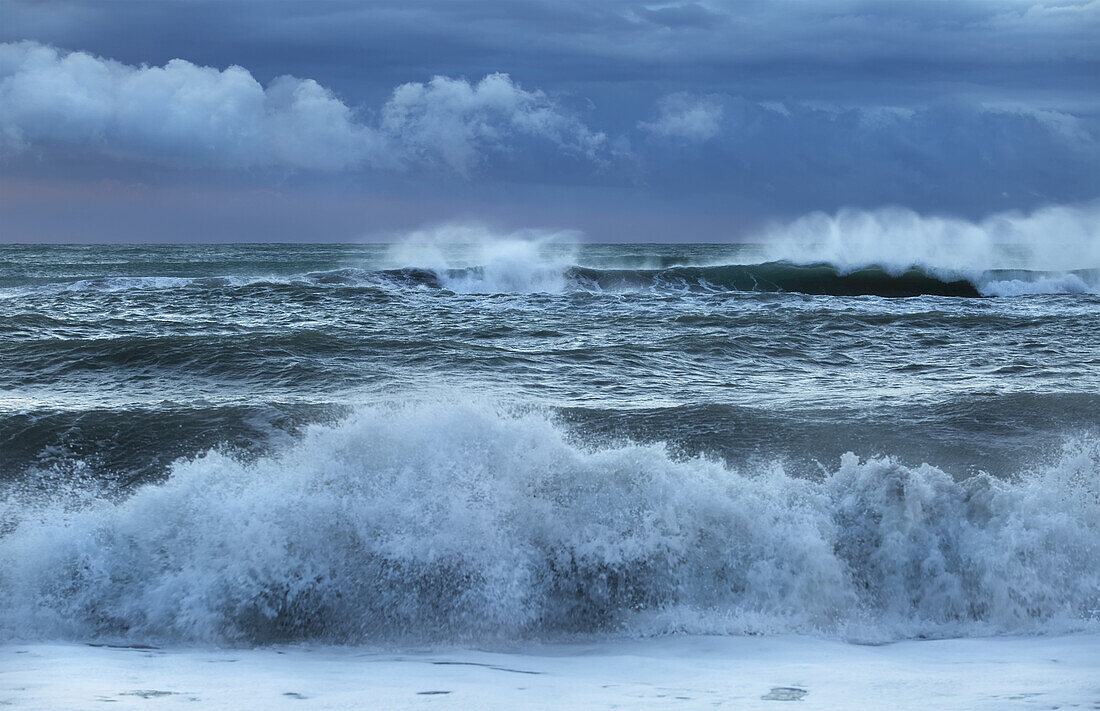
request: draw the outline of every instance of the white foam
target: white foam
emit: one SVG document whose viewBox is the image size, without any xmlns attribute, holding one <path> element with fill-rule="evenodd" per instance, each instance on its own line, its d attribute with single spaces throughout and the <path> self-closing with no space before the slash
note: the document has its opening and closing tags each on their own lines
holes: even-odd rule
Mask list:
<svg viewBox="0 0 1100 711">
<path fill-rule="evenodd" d="M 392 266 L 424 268 L 435 272 L 446 289 L 460 293 L 479 294 L 514 293 L 559 293 L 566 288 L 565 272 L 574 262 L 578 233 L 537 230 L 526 230 L 504 233 L 479 225 L 461 224 L 447 224 L 404 235 L 391 249 L 389 257 Z"/>
<path fill-rule="evenodd" d="M 289 647 L 274 649 L 119 649 L 62 644 L 0 645 L 0 701 L 21 709 L 97 708 L 108 704 L 114 709 L 184 708 L 221 709 L 509 709 L 782 709 L 788 706 L 804 711 L 846 709 L 876 710 L 1090 708 L 1096 700 L 1096 680 L 1100 674 L 1100 635 L 917 641 L 880 646 L 860 646 L 806 637 L 678 637 L 614 643 L 529 645 L 494 651 L 449 648 L 405 650 L 398 653 L 359 648 Z"/>
<path fill-rule="evenodd" d="M 922 268 L 946 280 L 968 279 L 987 295 L 1097 292 L 1100 283 L 1086 283 L 1081 276 L 1069 272 L 1100 267 L 1100 200 L 1076 205 L 1049 206 L 1027 214 L 1014 211 L 994 214 L 979 221 L 919 214 L 903 207 L 889 207 L 876 210 L 844 209 L 833 215 L 815 212 L 784 225 L 775 225 L 758 238 L 767 244 L 768 258 L 802 264 L 825 262 L 847 271 L 876 265 L 895 275 L 912 268 Z M 986 273 L 998 269 L 1014 269 L 1038 272 L 1033 278 L 1000 282 Z"/>
<path fill-rule="evenodd" d="M 987 296 L 1016 296 L 1038 294 L 1073 294 L 1096 293 L 1099 285 L 1087 283 L 1079 274 L 1062 274 L 1053 276 L 1040 276 L 1030 279 L 982 279 L 977 286 L 980 293 Z"/>
<path fill-rule="evenodd" d="M 1099 455 L 1094 442 L 1067 451 L 1058 465 L 1010 484 L 981 475 L 961 482 L 930 466 L 909 469 L 885 459 L 861 461 L 850 454 L 820 483 L 792 478 L 776 468 L 740 473 L 707 459 L 676 460 L 659 445 L 590 449 L 573 444 L 544 415 L 507 413 L 489 404 L 452 402 L 366 409 L 336 427 L 313 427 L 298 446 L 249 464 L 214 452 L 174 466 L 168 482 L 143 488 L 121 504 L 102 500 L 78 512 L 49 504 L 32 510 L 0 542 L 0 636 L 263 643 L 282 640 L 481 639 L 584 633 L 644 635 L 676 631 L 721 633 L 811 631 L 869 639 L 1086 628 L 1100 606 L 1100 498 L 1096 489 Z"/>
<path fill-rule="evenodd" d="M 117 291 L 167 289 L 188 287 L 193 284 L 195 280 L 190 278 L 151 276 L 143 277 L 110 277 L 80 280 L 64 285 L 64 291 L 98 291 L 113 292 Z"/>
</svg>

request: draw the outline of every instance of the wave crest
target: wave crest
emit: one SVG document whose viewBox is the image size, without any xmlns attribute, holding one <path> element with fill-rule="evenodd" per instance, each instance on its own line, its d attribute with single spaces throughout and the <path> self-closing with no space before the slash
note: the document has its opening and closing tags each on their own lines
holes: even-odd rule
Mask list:
<svg viewBox="0 0 1100 711">
<path fill-rule="evenodd" d="M 1100 453 L 1093 443 L 1066 452 L 1060 464 L 1010 484 L 982 475 L 958 482 L 934 467 L 907 468 L 885 458 L 861 461 L 849 453 L 821 482 L 788 477 L 778 467 L 744 474 L 705 458 L 673 459 L 660 444 L 591 449 L 572 442 L 540 413 L 511 414 L 480 404 L 425 405 L 364 410 L 335 427 L 316 426 L 282 454 L 248 463 L 215 452 L 175 465 L 167 482 L 142 488 L 123 502 L 100 501 L 79 511 L 48 504 L 22 517 L 0 541 L 0 632 L 8 638 L 53 637 L 265 643 L 296 640 L 361 641 L 405 637 L 445 639 L 504 638 L 581 633 L 823 631 L 876 639 L 1075 628 L 1087 623 L 1100 604 L 1100 495 L 1095 487 Z"/>
<path fill-rule="evenodd" d="M 1081 204 L 1048 206 L 1027 214 L 1014 211 L 992 214 L 979 221 L 920 214 L 903 207 L 888 207 L 875 210 L 843 209 L 833 215 L 814 212 L 785 225 L 775 226 L 760 236 L 769 258 L 803 264 L 826 262 L 846 271 L 876 264 L 894 273 L 915 267 L 941 272 L 973 274 L 995 269 L 1016 269 L 1046 272 L 1064 272 L 1086 267 L 1100 267 L 1100 199 Z"/>
</svg>

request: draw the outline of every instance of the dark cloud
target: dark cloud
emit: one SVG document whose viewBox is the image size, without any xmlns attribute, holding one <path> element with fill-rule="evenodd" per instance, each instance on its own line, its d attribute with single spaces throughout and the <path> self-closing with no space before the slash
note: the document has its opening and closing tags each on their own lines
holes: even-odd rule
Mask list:
<svg viewBox="0 0 1100 711">
<path fill-rule="evenodd" d="M 209 199 L 223 215 L 242 205 L 238 221 L 271 227 L 262 215 L 278 211 L 284 225 L 308 223 L 284 213 L 330 211 L 323 228 L 345 239 L 361 219 L 365 231 L 454 216 L 587 229 L 597 238 L 653 232 L 660 225 L 691 224 L 694 238 L 723 239 L 767 217 L 890 203 L 975 217 L 1000 210 L 1091 199 L 1100 188 L 1100 2 L 1012 0 L 716 0 L 657 2 L 554 0 L 305 1 L 273 0 L 112 0 L 101 2 L 5 0 L 0 9 L 0 113 L 0 175 L 10 184 L 63 182 L 73 195 L 75 175 L 148 186 L 158 196 L 148 204 L 187 223 L 188 203 L 228 189 L 237 203 Z M 36 213 L 8 201 L 1 205 L 0 240 L 33 233 Z M 260 206 L 271 189 L 285 196 L 278 210 Z"/>
<path fill-rule="evenodd" d="M 655 24 L 675 29 L 680 28 L 699 28 L 710 29 L 727 20 L 728 16 L 708 9 L 699 3 L 685 3 L 664 5 L 653 7 L 641 6 L 635 10 L 638 16 Z"/>
<path fill-rule="evenodd" d="M 282 73 L 313 78 L 355 101 L 376 99 L 394 85 L 435 75 L 476 76 L 502 71 L 543 86 L 583 86 L 624 80 L 689 82 L 676 90 L 745 93 L 759 71 L 784 84 L 773 88 L 773 98 L 819 99 L 830 93 L 830 84 L 858 85 L 872 93 L 897 78 L 941 91 L 996 80 L 1022 91 L 1041 88 L 1052 77 L 1080 92 L 1096 89 L 1100 58 L 1100 6 L 1095 2 L 1036 3 L 1032 0 L 745 0 L 699 3 L 641 3 L 622 0 L 434 0 L 422 3 L 400 0 L 287 2 L 283 0 L 113 0 L 95 3 L 9 0 L 1 7 L 0 40 L 32 39 L 109 56 L 127 63 L 164 63 L 177 56 L 211 66 L 243 65 L 264 82 Z"/>
<path fill-rule="evenodd" d="M 781 213 L 788 204 L 808 209 L 830 209 L 844 205 L 902 204 L 922 210 L 948 210 L 975 216 L 998 207 L 1029 206 L 1052 202 L 1085 200 L 1100 194 L 1100 120 L 1016 105 L 988 105 L 950 101 L 918 109 L 890 107 L 824 107 L 793 103 L 756 103 L 737 98 L 717 99 L 711 95 L 706 113 L 680 98 L 681 113 L 663 114 L 669 136 L 656 135 L 646 144 L 647 180 L 663 191 L 735 193 Z M 693 134 L 699 141 L 672 140 L 690 134 L 695 123 L 721 115 L 716 128 Z"/>
</svg>

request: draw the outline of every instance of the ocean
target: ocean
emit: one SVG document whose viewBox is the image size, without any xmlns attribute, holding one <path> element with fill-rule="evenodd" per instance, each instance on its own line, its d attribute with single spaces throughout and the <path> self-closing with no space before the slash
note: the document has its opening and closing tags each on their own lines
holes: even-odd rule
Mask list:
<svg viewBox="0 0 1100 711">
<path fill-rule="evenodd" d="M 1100 605 L 1100 278 L 1090 264 L 1035 269 L 1028 249 L 1010 245 L 963 264 L 830 261 L 814 250 L 771 245 L 591 245 L 560 239 L 496 239 L 474 244 L 417 242 L 387 245 L 0 246 L 0 639 L 71 643 L 259 649 L 288 644 L 371 646 L 569 644 L 707 636 L 782 636 L 878 644 L 920 639 L 1095 633 Z"/>
</svg>

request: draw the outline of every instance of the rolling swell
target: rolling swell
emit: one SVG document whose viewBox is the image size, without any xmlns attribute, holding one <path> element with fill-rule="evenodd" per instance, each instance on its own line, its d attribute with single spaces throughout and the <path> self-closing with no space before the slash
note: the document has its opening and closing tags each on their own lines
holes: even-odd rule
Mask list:
<svg viewBox="0 0 1100 711">
<path fill-rule="evenodd" d="M 926 295 L 966 297 L 977 297 L 982 295 L 974 284 L 964 279 L 946 279 L 915 267 L 900 273 L 891 273 L 879 267 L 868 267 L 846 272 L 828 264 L 799 265 L 787 262 L 769 262 L 755 265 L 732 265 L 701 267 L 680 266 L 661 270 L 596 270 L 580 268 L 573 269 L 573 276 L 579 284 L 590 284 L 604 290 L 636 288 L 677 288 L 747 292 L 792 292 L 812 295 L 906 297 Z"/>
<path fill-rule="evenodd" d="M 976 297 L 984 295 L 975 284 L 964 278 L 948 278 L 914 267 L 899 273 L 874 266 L 847 271 L 828 264 L 803 265 L 786 262 L 769 262 L 749 265 L 694 266 L 678 265 L 653 269 L 594 268 L 582 266 L 565 267 L 560 272 L 537 265 L 510 265 L 511 273 L 497 268 L 480 266 L 441 270 L 409 268 L 349 276 L 345 273 L 312 278 L 321 283 L 357 284 L 366 280 L 403 287 L 423 287 L 473 293 L 567 291 L 670 291 L 800 293 L 809 295 L 907 297 L 926 295 L 965 297 Z M 1026 281 L 1027 273 L 1015 273 Z"/>
<path fill-rule="evenodd" d="M 312 427 L 300 443 L 250 463 L 216 452 L 176 465 L 165 483 L 143 487 L 122 503 L 100 503 L 76 512 L 47 505 L 28 512 L 0 542 L 0 636 L 249 643 L 545 637 L 600 633 L 639 635 L 667 632 L 819 631 L 869 639 L 1081 628 L 1094 622 L 1100 598 L 1100 496 L 1096 488 L 1100 450 L 1088 441 L 1070 449 L 1053 466 L 1006 483 L 983 475 L 957 480 L 933 466 L 905 467 L 887 458 L 860 461 L 850 454 L 818 481 L 792 478 L 774 466 L 739 472 L 705 458 L 673 459 L 661 445 L 579 446 L 539 414 L 510 414 L 482 404 L 450 404 L 362 410 L 338 425 Z"/>
<path fill-rule="evenodd" d="M 534 262 L 516 262 L 455 268 L 408 267 L 384 269 L 345 268 L 282 276 L 110 277 L 16 287 L 0 288 L 0 298 L 18 298 L 53 293 L 78 294 L 82 293 L 155 292 L 178 290 L 236 295 L 297 294 L 319 289 L 341 289 L 400 292 L 410 290 L 444 291 L 468 294 L 592 292 L 634 292 L 679 293 L 683 292 L 790 293 L 826 296 L 869 296 L 892 297 L 940 296 L 955 297 L 1006 296 L 1030 294 L 1092 293 L 1100 281 L 1100 270 L 1084 269 L 1061 273 L 1013 269 L 942 271 L 915 266 L 899 269 L 870 265 L 855 268 L 841 267 L 828 263 L 800 264 L 786 261 L 706 266 L 683 265 L 671 260 L 673 266 L 654 268 L 597 267 Z"/>
<path fill-rule="evenodd" d="M 0 485 L 25 483 L 49 470 L 59 475 L 78 469 L 123 488 L 162 479 L 175 460 L 215 448 L 245 458 L 266 452 L 276 443 L 284 444 L 307 423 L 330 422 L 341 412 L 341 408 L 320 404 L 268 404 L 205 406 L 194 404 L 76 410 L 44 410 L 0 414 Z"/>
</svg>

